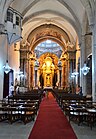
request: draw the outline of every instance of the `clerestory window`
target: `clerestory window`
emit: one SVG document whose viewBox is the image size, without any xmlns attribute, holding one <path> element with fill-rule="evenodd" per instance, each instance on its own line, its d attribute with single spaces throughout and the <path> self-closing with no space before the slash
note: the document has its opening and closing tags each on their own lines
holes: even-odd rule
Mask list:
<svg viewBox="0 0 96 139">
<path fill-rule="evenodd" d="M 16 18 L 16 25 L 20 25 L 20 19 L 17 15 Z"/>
<path fill-rule="evenodd" d="M 13 15 L 12 11 L 7 11 L 7 21 L 13 22 Z"/>
</svg>

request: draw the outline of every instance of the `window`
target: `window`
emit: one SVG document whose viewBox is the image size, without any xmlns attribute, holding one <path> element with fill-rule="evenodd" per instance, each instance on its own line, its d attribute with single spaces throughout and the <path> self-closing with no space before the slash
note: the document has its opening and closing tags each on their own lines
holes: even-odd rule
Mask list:
<svg viewBox="0 0 96 139">
<path fill-rule="evenodd" d="M 7 11 L 7 21 L 13 22 L 13 15 L 12 11 Z"/>
<path fill-rule="evenodd" d="M 20 19 L 17 15 L 16 17 L 16 25 L 19 25 L 20 23 Z"/>
</svg>

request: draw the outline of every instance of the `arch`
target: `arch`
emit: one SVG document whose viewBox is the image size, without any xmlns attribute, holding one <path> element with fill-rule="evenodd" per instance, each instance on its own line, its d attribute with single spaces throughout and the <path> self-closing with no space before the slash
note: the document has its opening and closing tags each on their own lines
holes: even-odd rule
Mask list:
<svg viewBox="0 0 96 139">
<path fill-rule="evenodd" d="M 33 49 L 40 43 L 48 39 L 49 39 L 56 42 L 61 46 L 64 51 L 65 49 L 65 45 L 57 39 L 53 37 L 45 36 L 45 37 L 38 40 L 37 40 L 33 46 L 31 46 L 31 50 L 35 50 Z"/>
<path fill-rule="evenodd" d="M 76 22 L 75 22 L 71 19 L 65 15 L 57 12 L 58 11 L 50 10 L 42 10 L 44 11 L 39 11 L 31 14 L 24 19 L 22 25 L 23 25 L 31 20 L 32 18 L 37 16 L 40 15 L 47 13 L 57 15 L 61 17 L 62 18 L 63 18 L 71 24 L 77 33 L 80 33 L 81 32 L 81 28 L 80 24 L 76 24 Z M 79 25 L 79 29 L 78 27 Z"/>
<path fill-rule="evenodd" d="M 69 40 L 70 43 L 70 39 L 67 33 L 60 28 L 52 24 L 46 25 L 48 24 L 43 24 L 45 25 L 40 25 L 42 26 L 38 27 L 32 31 L 29 35 L 27 39 L 30 44 L 31 49 L 33 50 L 36 46 L 36 45 L 45 40 L 50 39 L 56 42 L 61 45 L 64 50 L 64 47 Z"/>
</svg>

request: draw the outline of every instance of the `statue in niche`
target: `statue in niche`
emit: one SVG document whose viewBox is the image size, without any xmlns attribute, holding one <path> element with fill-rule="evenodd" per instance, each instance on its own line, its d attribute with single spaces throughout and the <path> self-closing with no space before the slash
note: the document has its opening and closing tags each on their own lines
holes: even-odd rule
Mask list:
<svg viewBox="0 0 96 139">
<path fill-rule="evenodd" d="M 52 86 L 52 79 L 54 72 L 54 65 L 52 61 L 51 57 L 47 57 L 45 60 L 45 62 L 42 67 L 43 72 L 43 76 L 45 80 L 46 84 L 45 86 Z"/>
<path fill-rule="evenodd" d="M 50 87 L 51 82 L 50 78 L 51 80 L 50 75 L 47 74 L 46 79 L 47 83 L 46 81 L 48 87 L 49 85 Z"/>
</svg>

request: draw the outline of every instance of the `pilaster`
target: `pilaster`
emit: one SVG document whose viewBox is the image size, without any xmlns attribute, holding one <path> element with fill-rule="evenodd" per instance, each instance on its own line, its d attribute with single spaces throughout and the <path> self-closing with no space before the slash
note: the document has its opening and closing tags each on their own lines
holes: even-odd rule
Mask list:
<svg viewBox="0 0 96 139">
<path fill-rule="evenodd" d="M 40 70 L 38 68 L 37 73 L 37 84 L 40 88 L 39 84 L 40 86 L 39 76 L 40 78 Z"/>
<path fill-rule="evenodd" d="M 94 102 L 96 102 L 96 23 L 92 28 L 93 37 L 92 38 L 92 97 Z"/>
<path fill-rule="evenodd" d="M 84 67 L 84 63 L 86 60 L 86 55 L 85 42 L 85 37 L 86 36 L 82 35 L 81 48 L 80 62 L 80 69 L 81 69 L 82 69 L 83 65 Z M 80 71 L 80 85 L 82 88 L 82 92 L 84 97 L 85 96 L 87 95 L 86 88 L 86 77 L 87 76 L 83 75 L 82 71 L 83 70 L 80 70 Z"/>
<path fill-rule="evenodd" d="M 60 73 L 58 68 L 57 73 L 57 81 L 56 84 L 58 88 L 60 84 Z"/>
</svg>

